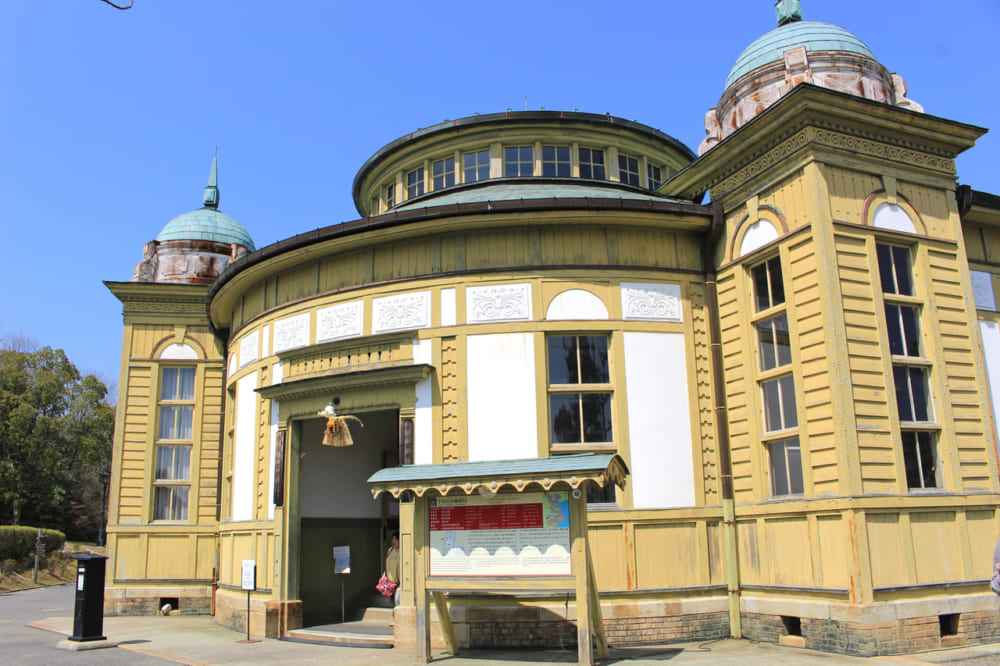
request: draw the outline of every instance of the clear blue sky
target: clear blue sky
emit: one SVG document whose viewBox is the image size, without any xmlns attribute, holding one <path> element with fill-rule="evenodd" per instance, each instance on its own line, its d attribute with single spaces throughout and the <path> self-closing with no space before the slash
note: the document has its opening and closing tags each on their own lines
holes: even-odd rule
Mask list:
<svg viewBox="0 0 1000 666">
<path fill-rule="evenodd" d="M 122 327 L 120 305 L 101 280 L 128 280 L 144 246 L 172 217 L 199 207 L 214 149 L 219 149 L 221 210 L 241 221 L 261 247 L 294 234 L 357 218 L 350 194 L 355 171 L 382 145 L 410 131 L 452 118 L 526 107 L 608 113 L 659 128 L 694 149 L 704 136 L 703 114 L 717 102 L 732 62 L 751 41 L 775 26 L 773 0 L 595 2 L 591 0 L 476 2 L 325 2 L 301 0 L 135 0 L 135 8 L 121 12 L 97 0 L 6 1 L 0 12 L 0 334 L 20 334 L 65 350 L 79 368 L 118 380 Z M 907 78 L 910 96 L 932 114 L 994 129 L 958 161 L 960 182 L 1000 194 L 1000 94 L 998 60 L 1000 5 L 996 0 L 966 0 L 950 3 L 927 0 L 803 0 L 804 18 L 838 24 L 864 40 L 883 64 Z"/>
</svg>

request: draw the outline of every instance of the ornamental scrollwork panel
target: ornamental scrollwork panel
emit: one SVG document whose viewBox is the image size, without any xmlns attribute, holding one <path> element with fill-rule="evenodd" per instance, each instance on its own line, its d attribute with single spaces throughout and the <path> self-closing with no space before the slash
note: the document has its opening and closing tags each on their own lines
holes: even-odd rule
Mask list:
<svg viewBox="0 0 1000 666">
<path fill-rule="evenodd" d="M 674 284 L 642 283 L 621 283 L 623 318 L 627 320 L 651 320 L 656 321 L 679 322 L 683 321 L 680 285 Z"/>
<path fill-rule="evenodd" d="M 466 299 L 467 319 L 469 323 L 482 323 L 486 322 L 527 320 L 531 320 L 531 284 L 496 285 L 479 287 L 470 287 L 466 289 Z"/>
</svg>

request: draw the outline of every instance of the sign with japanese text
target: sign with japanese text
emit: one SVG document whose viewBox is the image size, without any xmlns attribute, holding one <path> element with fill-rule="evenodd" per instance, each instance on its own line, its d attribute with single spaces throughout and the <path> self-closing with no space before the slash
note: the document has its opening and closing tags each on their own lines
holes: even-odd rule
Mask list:
<svg viewBox="0 0 1000 666">
<path fill-rule="evenodd" d="M 567 491 L 503 495 L 431 498 L 429 509 L 430 557 L 430 576 L 524 576 L 571 575 L 570 554 L 569 506 Z"/>
</svg>

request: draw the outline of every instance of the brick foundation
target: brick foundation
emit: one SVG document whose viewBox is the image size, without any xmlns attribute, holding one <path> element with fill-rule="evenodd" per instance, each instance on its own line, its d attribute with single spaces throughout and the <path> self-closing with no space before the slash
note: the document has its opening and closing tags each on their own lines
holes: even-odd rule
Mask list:
<svg viewBox="0 0 1000 666">
<path fill-rule="evenodd" d="M 212 610 L 211 589 L 207 587 L 160 587 L 150 586 L 120 587 L 105 587 L 104 614 L 108 616 L 153 615 L 159 613 L 163 599 L 177 599 L 176 605 L 172 604 L 174 610 L 179 610 L 182 614 L 201 615 L 210 615 Z"/>
<path fill-rule="evenodd" d="M 954 635 L 943 635 L 941 618 L 937 615 L 871 622 L 860 621 L 856 622 L 826 618 L 800 618 L 802 639 L 806 648 L 863 657 L 904 654 L 929 650 L 979 644 L 1000 640 L 1000 613 L 996 610 L 977 610 L 958 613 L 957 627 L 946 627 L 944 632 L 954 629 Z M 752 613 L 742 613 L 741 618 L 744 638 L 777 644 L 783 636 L 789 635 L 781 616 Z"/>
</svg>

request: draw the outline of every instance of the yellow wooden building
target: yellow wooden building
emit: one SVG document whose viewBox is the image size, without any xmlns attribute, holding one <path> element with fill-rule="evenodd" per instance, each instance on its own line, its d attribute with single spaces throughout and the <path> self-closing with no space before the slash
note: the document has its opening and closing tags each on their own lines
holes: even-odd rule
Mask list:
<svg viewBox="0 0 1000 666">
<path fill-rule="evenodd" d="M 611 645 L 737 636 L 859 655 L 889 654 L 1000 638 L 997 598 L 987 588 L 1000 524 L 1000 491 L 991 382 L 1000 382 L 1000 328 L 995 296 L 1000 270 L 1000 198 L 956 184 L 954 157 L 972 147 L 984 129 L 925 114 L 858 38 L 837 26 L 802 20 L 796 2 L 780 2 L 779 27 L 751 44 L 735 64 L 718 106 L 709 112 L 700 156 L 659 130 L 608 115 L 543 110 L 479 115 L 419 130 L 383 147 L 360 168 L 352 190 L 361 218 L 289 238 L 258 250 L 240 224 L 219 212 L 213 169 L 203 208 L 173 220 L 149 246 L 132 282 L 107 283 L 123 304 L 125 326 L 109 523 L 108 613 L 151 613 L 167 602 L 185 612 L 213 612 L 219 623 L 243 631 L 247 622 L 240 563 L 258 564 L 249 620 L 252 634 L 275 636 L 340 617 L 341 584 L 350 610 L 365 605 L 383 566 L 389 536 L 398 530 L 402 545 L 402 594 L 395 612 L 395 645 L 414 645 L 414 535 L 411 503 L 373 494 L 366 481 L 377 470 L 400 465 L 514 460 L 587 452 L 618 453 L 631 471 L 624 489 L 590 489 L 588 525 L 606 633 Z M 543 645 L 563 640 L 574 619 L 562 597 L 501 595 L 450 599 L 456 635 L 462 645 Z M 327 412 L 360 418 L 351 428 L 353 447 L 323 446 Z M 351 575 L 334 574 L 332 548 L 351 547 Z"/>
</svg>

